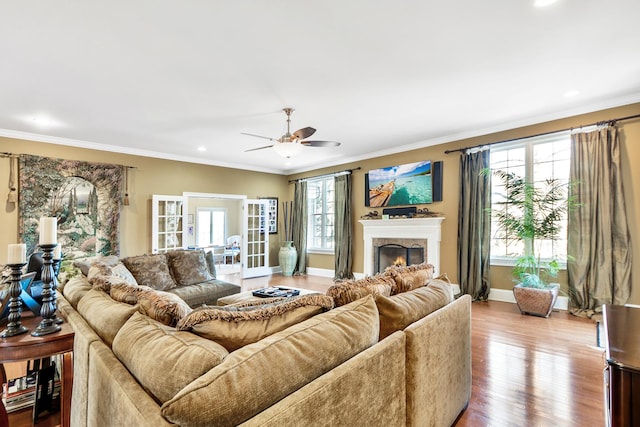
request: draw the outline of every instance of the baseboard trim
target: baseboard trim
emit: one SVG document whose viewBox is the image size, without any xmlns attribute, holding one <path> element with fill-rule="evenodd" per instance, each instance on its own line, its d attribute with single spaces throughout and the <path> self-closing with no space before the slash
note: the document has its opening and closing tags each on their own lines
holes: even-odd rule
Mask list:
<svg viewBox="0 0 640 427">
<path fill-rule="evenodd" d="M 334 277 L 334 270 L 307 267 L 307 275 L 332 278 Z"/>
<path fill-rule="evenodd" d="M 506 302 L 515 304 L 516 303 L 515 299 L 511 290 L 498 289 L 490 289 L 488 300 Z M 565 296 L 558 296 L 555 304 L 553 308 L 560 310 L 568 310 L 569 299 Z"/>
<path fill-rule="evenodd" d="M 322 277 L 333 278 L 335 277 L 335 270 L 327 269 L 315 268 L 307 267 L 307 274 L 309 275 Z M 361 279 L 367 276 L 363 273 L 353 272 L 355 279 Z"/>
</svg>

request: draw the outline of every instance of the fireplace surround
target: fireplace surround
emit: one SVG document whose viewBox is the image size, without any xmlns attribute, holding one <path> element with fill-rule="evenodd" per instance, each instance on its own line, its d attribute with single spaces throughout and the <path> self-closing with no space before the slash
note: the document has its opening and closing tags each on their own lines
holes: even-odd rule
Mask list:
<svg viewBox="0 0 640 427">
<path fill-rule="evenodd" d="M 395 244 L 412 247 L 418 245 L 424 247 L 424 260 L 434 266 L 435 275 L 439 274 L 440 263 L 441 224 L 445 217 L 431 217 L 429 218 L 404 218 L 383 220 L 373 219 L 359 220 L 363 227 L 364 251 L 364 275 L 372 275 L 376 274 L 376 247 L 388 244 Z"/>
</svg>

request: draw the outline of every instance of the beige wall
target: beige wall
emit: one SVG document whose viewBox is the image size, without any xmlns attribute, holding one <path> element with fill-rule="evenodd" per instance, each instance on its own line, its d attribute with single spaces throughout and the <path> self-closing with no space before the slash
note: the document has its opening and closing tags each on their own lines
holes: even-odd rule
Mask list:
<svg viewBox="0 0 640 427">
<path fill-rule="evenodd" d="M 356 220 L 373 209 L 364 207 L 364 174 L 372 169 L 423 160 L 443 161 L 443 201 L 418 207 L 442 213 L 446 218 L 442 226 L 441 259 L 440 271 L 447 273 L 453 282 L 457 282 L 457 229 L 459 181 L 459 153 L 443 154 L 447 150 L 530 136 L 541 133 L 581 126 L 604 120 L 640 114 L 640 103 L 627 106 L 545 123 L 448 143 L 388 156 L 352 163 L 291 176 L 290 180 L 359 167 L 353 174 L 354 250 L 354 272 L 363 272 L 363 231 L 361 225 Z M 623 176 L 627 215 L 634 252 L 632 273 L 636 286 L 632 291 L 629 303 L 640 304 L 640 230 L 638 218 L 640 211 L 640 167 L 636 164 L 640 157 L 640 118 L 630 121 L 620 122 L 622 137 Z M 492 267 L 490 279 L 492 288 L 509 290 L 513 287 L 511 269 L 507 267 Z M 310 254 L 308 266 L 333 269 L 334 262 L 333 256 Z M 566 272 L 562 272 L 558 279 L 566 290 Z"/>
<path fill-rule="evenodd" d="M 640 103 L 627 106 L 453 142 L 383 157 L 375 158 L 285 177 L 284 176 L 119 154 L 4 138 L 0 138 L 0 152 L 22 153 L 61 158 L 114 163 L 135 166 L 130 183 L 131 205 L 123 208 L 121 226 L 121 250 L 123 255 L 133 255 L 150 251 L 150 198 L 152 194 L 182 195 L 182 191 L 233 194 L 245 194 L 250 197 L 267 196 L 278 197 L 280 201 L 292 200 L 294 186 L 288 184 L 287 180 L 360 167 L 353 175 L 354 272 L 363 272 L 363 237 L 361 225 L 356 221 L 372 209 L 364 207 L 364 174 L 371 169 L 424 160 L 443 161 L 443 187 L 444 201 L 422 206 L 443 214 L 447 219 L 443 222 L 440 270 L 448 274 L 452 281 L 457 281 L 457 226 L 459 153 L 444 154 L 445 150 L 530 136 L 535 134 L 569 128 L 609 119 L 640 114 Z M 630 303 L 640 304 L 640 230 L 638 218 L 640 211 L 640 169 L 636 164 L 640 157 L 640 119 L 620 123 L 622 134 L 623 175 L 627 214 L 634 251 L 632 276 L 638 284 L 632 292 Z M 17 211 L 4 208 L 0 220 L 0 261 L 6 260 L 7 243 L 17 242 Z M 500 289 L 512 289 L 510 268 L 493 267 L 491 274 L 491 286 Z M 308 265 L 315 268 L 333 269 L 335 259 L 329 255 L 309 254 Z M 0 159 L 0 203 L 5 204 L 7 193 L 8 167 L 8 159 Z M 270 265 L 276 265 L 280 235 L 271 235 Z M 559 279 L 566 287 L 566 274 Z"/>
<path fill-rule="evenodd" d="M 130 206 L 124 206 L 121 212 L 121 256 L 127 256 L 151 252 L 151 198 L 152 194 L 179 195 L 185 192 L 245 195 L 250 198 L 265 196 L 277 197 L 281 200 L 286 200 L 288 187 L 286 177 L 281 175 L 210 166 L 78 148 L 6 138 L 0 138 L 0 152 L 8 152 L 16 154 L 27 154 L 66 159 L 119 164 L 135 167 L 129 174 L 129 184 Z M 7 244 L 18 242 L 18 211 L 6 204 L 8 190 L 9 160 L 5 158 L 0 158 L 0 202 L 2 207 L 0 211 L 0 264 L 5 263 L 7 255 Z M 277 254 L 280 240 L 278 235 L 271 235 L 270 250 L 270 265 L 278 265 Z"/>
</svg>

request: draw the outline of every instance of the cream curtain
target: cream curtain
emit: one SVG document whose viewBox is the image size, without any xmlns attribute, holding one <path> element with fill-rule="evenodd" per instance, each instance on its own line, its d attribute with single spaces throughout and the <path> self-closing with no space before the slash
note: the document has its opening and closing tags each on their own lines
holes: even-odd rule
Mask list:
<svg viewBox="0 0 640 427">
<path fill-rule="evenodd" d="M 491 207 L 491 187 L 490 178 L 491 174 L 486 172 L 490 166 L 490 155 L 489 150 L 472 152 L 465 152 L 461 155 L 460 164 L 460 182 L 458 220 L 458 278 L 462 293 L 471 295 L 474 301 L 483 301 L 487 300 L 490 288 L 489 281 L 490 255 L 490 216 L 488 212 Z"/>
<path fill-rule="evenodd" d="M 631 245 L 626 216 L 621 171 L 619 132 L 615 126 L 609 126 L 592 132 L 572 134 L 572 152 L 570 170 L 571 190 L 580 206 L 569 213 L 568 222 L 568 272 L 571 312 L 576 315 L 589 317 L 602 311 L 602 304 L 625 304 L 629 298 L 631 287 Z"/>
<path fill-rule="evenodd" d="M 307 185 L 306 181 L 302 180 L 295 183 L 294 195 L 293 230 L 292 228 L 293 238 L 293 243 L 297 251 L 298 259 L 296 266 L 294 270 L 294 274 L 306 274 L 307 223 L 307 213 L 308 209 L 307 204 Z"/>
<path fill-rule="evenodd" d="M 334 188 L 335 192 L 334 209 L 335 221 L 334 225 L 335 235 L 335 275 L 334 280 L 346 280 L 355 278 L 352 271 L 353 248 L 352 243 L 351 197 L 352 190 L 351 177 L 351 173 L 339 175 L 334 178 Z"/>
</svg>

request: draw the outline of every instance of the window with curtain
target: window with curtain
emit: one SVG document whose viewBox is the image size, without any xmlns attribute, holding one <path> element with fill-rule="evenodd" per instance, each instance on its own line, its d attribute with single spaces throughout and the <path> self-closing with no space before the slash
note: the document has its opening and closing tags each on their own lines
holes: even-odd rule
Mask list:
<svg viewBox="0 0 640 427">
<path fill-rule="evenodd" d="M 333 252 L 334 248 L 334 175 L 317 178 L 307 180 L 308 214 L 307 239 L 307 250 L 319 252 Z"/>
<path fill-rule="evenodd" d="M 222 208 L 197 208 L 197 220 L 196 224 L 197 230 L 197 235 L 196 244 L 198 247 L 217 246 L 224 246 L 226 243 L 225 239 L 226 221 L 226 209 Z"/>
<path fill-rule="evenodd" d="M 555 179 L 564 182 L 569 182 L 570 142 L 570 132 L 559 132 L 554 134 L 517 140 L 491 147 L 490 154 L 490 167 L 492 171 L 499 170 L 506 172 L 511 172 L 534 184 L 542 184 L 548 179 Z M 536 253 L 540 254 L 542 259 L 556 259 L 565 260 L 567 252 L 567 217 L 563 218 L 562 230 L 556 239 L 521 242 L 510 240 L 500 231 L 495 216 L 492 216 L 491 227 L 491 265 L 514 265 L 515 259 L 528 251 L 535 245 Z M 505 189 L 499 179 L 492 179 L 492 209 L 494 213 L 499 209 L 509 209 L 509 205 L 504 205 L 505 195 Z"/>
</svg>

